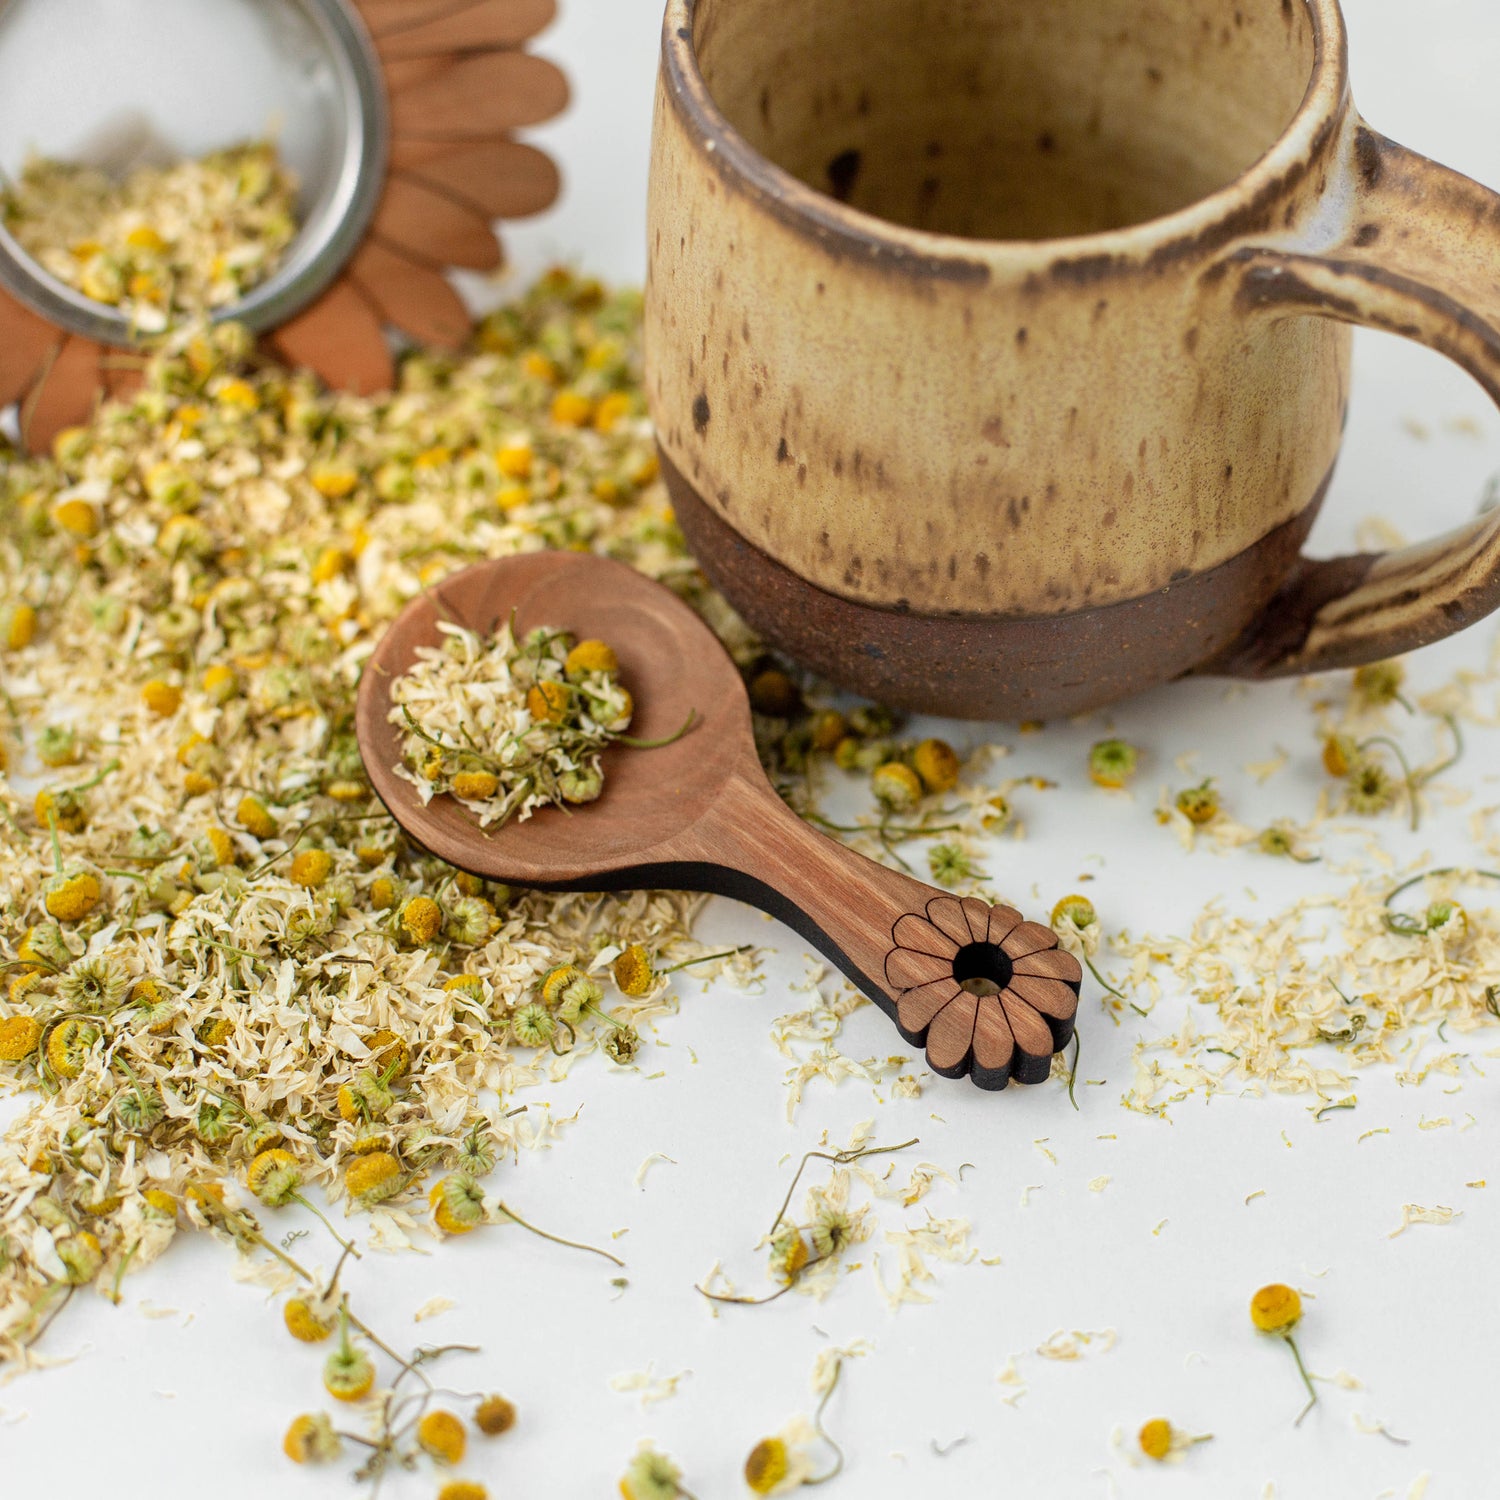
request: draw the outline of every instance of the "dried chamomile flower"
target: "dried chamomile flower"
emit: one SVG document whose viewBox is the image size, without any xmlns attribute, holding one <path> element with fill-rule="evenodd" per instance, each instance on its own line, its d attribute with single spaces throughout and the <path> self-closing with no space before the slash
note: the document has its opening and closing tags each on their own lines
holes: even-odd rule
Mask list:
<svg viewBox="0 0 1500 1500">
<path fill-rule="evenodd" d="M 814 1251 L 819 1259 L 826 1259 L 838 1256 L 851 1241 L 854 1231 L 854 1221 L 847 1211 L 832 1204 L 825 1203 L 820 1208 L 809 1230 Z"/>
<path fill-rule="evenodd" d="M 447 904 L 443 919 L 443 931 L 452 942 L 464 946 L 476 946 L 485 942 L 499 925 L 493 906 L 483 898 L 472 896 L 461 896 Z"/>
<path fill-rule="evenodd" d="M 560 1020 L 576 1026 L 585 1011 L 596 1009 L 603 996 L 603 991 L 598 982 L 586 975 L 579 974 L 558 992 L 556 1002 L 556 1012 Z"/>
<path fill-rule="evenodd" d="M 1349 769 L 1345 801 L 1350 811 L 1364 815 L 1375 815 L 1390 809 L 1394 804 L 1398 795 L 1398 784 L 1379 763 L 1365 756 L 1360 756 Z"/>
<path fill-rule="evenodd" d="M 429 1194 L 435 1224 L 447 1234 L 454 1235 L 470 1232 L 484 1220 L 483 1190 L 473 1178 L 461 1173 L 453 1173 L 436 1183 Z"/>
<path fill-rule="evenodd" d="M 393 1030 L 382 1028 L 370 1033 L 364 1039 L 366 1046 L 370 1049 L 372 1065 L 377 1075 L 390 1081 L 400 1081 L 410 1074 L 412 1063 L 412 1051 L 410 1045 Z"/>
<path fill-rule="evenodd" d="M 47 725 L 38 733 L 35 744 L 36 755 L 49 767 L 60 768 L 73 764 L 78 759 L 79 749 L 77 731 L 71 727 Z"/>
<path fill-rule="evenodd" d="M 476 1408 L 473 1419 L 475 1425 L 485 1436 L 500 1436 L 515 1426 L 517 1415 L 515 1405 L 502 1395 L 491 1394 L 484 1397 Z"/>
<path fill-rule="evenodd" d="M 19 1061 L 29 1057 L 36 1052 L 41 1039 L 43 1029 L 41 1024 L 33 1015 L 19 1014 L 0 1020 L 0 1061 Z"/>
<path fill-rule="evenodd" d="M 1222 809 L 1218 794 L 1213 785 L 1213 778 L 1208 778 L 1198 786 L 1180 791 L 1175 800 L 1175 807 L 1195 826 L 1205 826 L 1219 817 Z"/>
<path fill-rule="evenodd" d="M 644 1441 L 636 1452 L 619 1484 L 619 1491 L 624 1500 L 694 1500 L 682 1484 L 682 1472 L 677 1463 Z"/>
<path fill-rule="evenodd" d="M 326 1413 L 301 1414 L 290 1424 L 283 1440 L 283 1450 L 292 1461 L 300 1464 L 329 1462 L 338 1457 L 342 1449 L 342 1442 Z"/>
<path fill-rule="evenodd" d="M 276 837 L 279 829 L 278 823 L 262 800 L 248 793 L 239 802 L 236 809 L 236 819 L 252 836 L 263 841 Z"/>
<path fill-rule="evenodd" d="M 72 1285 L 83 1285 L 93 1280 L 102 1269 L 104 1258 L 102 1247 L 94 1234 L 85 1230 L 70 1235 L 56 1245 L 56 1254 L 64 1266 L 68 1282 Z"/>
<path fill-rule="evenodd" d="M 1347 734 L 1337 733 L 1326 737 L 1323 743 L 1321 758 L 1325 769 L 1330 776 L 1341 779 L 1348 776 L 1359 758 L 1359 746 L 1353 738 Z"/>
<path fill-rule="evenodd" d="M 928 852 L 929 871 L 934 882 L 946 888 L 951 888 L 978 877 L 981 873 L 961 846 L 951 843 L 941 843 L 932 846 Z"/>
<path fill-rule="evenodd" d="M 920 742 L 911 753 L 911 765 L 919 777 L 923 788 L 927 793 L 940 794 L 953 790 L 958 782 L 961 765 L 957 752 L 945 740 L 929 738 Z"/>
<path fill-rule="evenodd" d="M 792 718 L 801 708 L 801 695 L 796 685 L 788 674 L 778 667 L 768 666 L 754 674 L 746 685 L 752 708 L 756 713 L 775 718 Z"/>
<path fill-rule="evenodd" d="M 1089 754 L 1089 775 L 1094 784 L 1107 789 L 1123 789 L 1134 775 L 1138 767 L 1139 753 L 1134 746 L 1119 738 L 1110 738 L 1094 743 Z"/>
<path fill-rule="evenodd" d="M 871 777 L 871 791 L 883 810 L 888 813 L 900 813 L 909 811 L 916 807 L 923 794 L 923 784 L 916 771 L 899 761 L 889 761 L 875 769 Z"/>
<path fill-rule="evenodd" d="M 1179 1431 L 1165 1418 L 1154 1418 L 1143 1424 L 1138 1433 L 1137 1440 L 1139 1448 L 1144 1456 L 1158 1462 L 1162 1462 L 1183 1452 L 1190 1447 L 1211 1440 L 1212 1434 L 1191 1435 Z"/>
<path fill-rule="evenodd" d="M 468 1480 L 451 1480 L 442 1485 L 438 1493 L 437 1500 L 489 1500 L 488 1490 L 483 1484 Z"/>
<path fill-rule="evenodd" d="M 351 1199 L 366 1205 L 379 1203 L 399 1192 L 407 1181 L 400 1164 L 392 1154 L 381 1149 L 354 1157 L 346 1169 L 344 1181 L 345 1191 Z"/>
<path fill-rule="evenodd" d="M 771 1495 L 781 1488 L 791 1476 L 791 1456 L 787 1443 L 783 1438 L 777 1436 L 759 1440 L 747 1456 L 743 1468 L 745 1484 L 756 1495 Z"/>
<path fill-rule="evenodd" d="M 1257 847 L 1262 853 L 1275 857 L 1286 858 L 1298 863 L 1315 863 L 1319 857 L 1302 852 L 1297 834 L 1294 829 L 1283 823 L 1277 823 L 1268 827 L 1261 832 L 1256 841 Z"/>
<path fill-rule="evenodd" d="M 444 921 L 442 909 L 437 902 L 426 896 L 417 896 L 408 900 L 400 909 L 397 920 L 401 932 L 410 944 L 425 945 L 434 941 L 442 933 Z"/>
<path fill-rule="evenodd" d="M 293 883 L 311 889 L 315 889 L 325 884 L 331 874 L 333 866 L 333 856 L 325 849 L 305 849 L 297 852 L 290 862 L 288 877 Z"/>
<path fill-rule="evenodd" d="M 0 642 L 10 651 L 20 651 L 31 645 L 35 638 L 37 622 L 37 612 L 31 604 L 19 603 L 0 609 Z"/>
<path fill-rule="evenodd" d="M 60 922 L 77 923 L 89 915 L 99 903 L 103 892 L 99 878 L 93 871 L 83 867 L 75 867 L 67 871 L 60 872 L 47 882 L 44 888 L 44 905 L 48 913 Z"/>
<path fill-rule="evenodd" d="M 284 1149 L 274 1148 L 259 1152 L 251 1163 L 246 1176 L 247 1185 L 254 1195 L 269 1206 L 280 1207 L 293 1200 L 303 1179 L 301 1170 L 292 1154 Z"/>
<path fill-rule="evenodd" d="M 416 1431 L 417 1442 L 424 1451 L 438 1462 L 452 1465 L 461 1462 L 466 1448 L 467 1437 L 463 1422 L 454 1414 L 445 1410 L 437 1409 L 425 1413 L 418 1421 Z"/>
<path fill-rule="evenodd" d="M 321 1342 L 332 1334 L 334 1325 L 332 1320 L 321 1315 L 306 1297 L 293 1297 L 284 1304 L 283 1313 L 285 1325 L 292 1337 L 302 1342 Z"/>
<path fill-rule="evenodd" d="M 642 1044 L 642 1039 L 635 1027 L 628 1025 L 616 1025 L 607 1032 L 602 1041 L 602 1048 L 611 1061 L 620 1066 L 627 1066 L 634 1060 Z"/>
<path fill-rule="evenodd" d="M 132 1134 L 142 1134 L 151 1130 L 165 1115 L 165 1105 L 160 1092 L 154 1085 L 145 1085 L 133 1080 L 128 1086 L 121 1091 L 114 1104 L 114 1113 L 122 1129 Z"/>
<path fill-rule="evenodd" d="M 103 954 L 77 960 L 58 977 L 57 986 L 59 996 L 70 1009 L 102 1013 L 111 1012 L 122 1002 L 130 982 L 128 973 L 120 963 L 107 955 Z"/>
<path fill-rule="evenodd" d="M 1399 660 L 1391 659 L 1360 667 L 1353 674 L 1352 685 L 1355 698 L 1363 708 L 1378 708 L 1396 701 L 1411 710 L 1402 692 L 1405 680 L 1405 668 Z"/>
<path fill-rule="evenodd" d="M 352 1122 L 363 1121 L 368 1122 L 383 1119 L 393 1106 L 394 1095 L 382 1077 L 366 1071 L 357 1074 L 351 1082 L 340 1087 L 337 1094 L 338 1112 L 344 1120 Z"/>
<path fill-rule="evenodd" d="M 58 970 L 67 968 L 74 961 L 74 955 L 60 926 L 55 921 L 34 925 L 27 930 L 17 949 L 18 957 L 26 963 L 35 964 L 47 969 Z"/>
<path fill-rule="evenodd" d="M 354 1344 L 350 1338 L 347 1304 L 340 1309 L 340 1344 L 326 1359 L 323 1372 L 323 1383 L 326 1390 L 338 1400 L 352 1402 L 360 1400 L 369 1393 L 374 1384 L 375 1368 L 373 1360 L 363 1348 Z"/>
<path fill-rule="evenodd" d="M 486 1134 L 483 1123 L 479 1122 L 468 1132 L 460 1143 L 456 1157 L 456 1167 L 463 1174 L 476 1179 L 488 1175 L 498 1162 L 493 1140 Z"/>
<path fill-rule="evenodd" d="M 71 1079 L 79 1077 L 89 1055 L 102 1036 L 99 1027 L 89 1021 L 69 1016 L 49 1028 L 44 1046 L 43 1053 L 47 1066 L 55 1076 L 61 1079 Z"/>
<path fill-rule="evenodd" d="M 647 950 L 640 944 L 629 944 L 621 950 L 611 965 L 612 976 L 621 993 L 631 998 L 640 998 L 648 994 L 654 986 L 657 977 Z"/>
<path fill-rule="evenodd" d="M 531 1002 L 517 1008 L 510 1017 L 510 1033 L 520 1046 L 536 1048 L 552 1045 L 558 1030 L 558 1022 L 543 1003 Z"/>
<path fill-rule="evenodd" d="M 1292 1335 L 1302 1316 L 1302 1303 L 1300 1295 L 1294 1288 L 1278 1283 L 1260 1287 L 1250 1301 L 1250 1316 L 1253 1326 L 1262 1333 L 1281 1337 L 1291 1351 L 1309 1398 L 1293 1425 L 1298 1425 L 1317 1401 L 1317 1394 Z"/>
<path fill-rule="evenodd" d="M 564 676 L 569 683 L 576 685 L 583 683 L 593 674 L 601 674 L 610 678 L 619 674 L 619 661 L 614 649 L 604 641 L 591 639 L 579 642 L 567 654 L 564 660 Z"/>
<path fill-rule="evenodd" d="M 787 1284 L 793 1283 L 809 1262 L 810 1256 L 807 1242 L 800 1230 L 790 1229 L 775 1237 L 770 1248 L 770 1271 L 775 1278 Z"/>
</svg>

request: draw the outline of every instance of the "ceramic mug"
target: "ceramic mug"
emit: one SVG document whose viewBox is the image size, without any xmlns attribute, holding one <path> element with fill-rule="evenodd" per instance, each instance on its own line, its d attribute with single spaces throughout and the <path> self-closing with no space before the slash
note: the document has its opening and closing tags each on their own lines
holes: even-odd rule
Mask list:
<svg viewBox="0 0 1500 1500">
<path fill-rule="evenodd" d="M 655 118 L 646 317 L 649 401 L 678 518 L 707 574 L 766 638 L 824 676 L 889 704 L 975 718 L 1038 718 L 1083 711 L 1190 672 L 1264 678 L 1362 664 L 1450 635 L 1500 605 L 1500 513 L 1402 551 L 1313 560 L 1300 554 L 1338 456 L 1348 394 L 1351 323 L 1403 334 L 1452 356 L 1500 400 L 1500 196 L 1389 141 L 1364 123 L 1349 97 L 1345 28 L 1333 0 L 668 0 Z"/>
</svg>

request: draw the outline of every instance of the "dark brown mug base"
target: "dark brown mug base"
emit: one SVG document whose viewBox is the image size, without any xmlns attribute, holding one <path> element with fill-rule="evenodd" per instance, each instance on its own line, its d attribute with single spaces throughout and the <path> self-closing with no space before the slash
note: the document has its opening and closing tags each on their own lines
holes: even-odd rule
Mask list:
<svg viewBox="0 0 1500 1500">
<path fill-rule="evenodd" d="M 1232 655 L 1285 583 L 1297 573 L 1300 553 L 1333 475 L 1331 471 L 1302 512 L 1226 562 L 1138 598 L 1052 617 L 1001 618 L 926 615 L 851 602 L 808 582 L 751 544 L 707 505 L 664 452 L 661 464 L 679 523 L 694 556 L 711 581 L 767 643 L 832 683 L 894 708 L 970 720 L 1041 720 L 1095 710 Z"/>
</svg>

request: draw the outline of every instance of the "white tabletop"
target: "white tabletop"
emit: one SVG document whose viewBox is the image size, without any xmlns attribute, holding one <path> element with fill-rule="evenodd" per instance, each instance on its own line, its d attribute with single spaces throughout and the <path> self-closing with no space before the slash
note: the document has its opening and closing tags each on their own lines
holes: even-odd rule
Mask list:
<svg viewBox="0 0 1500 1500">
<path fill-rule="evenodd" d="M 549 1094 L 558 1117 L 587 1106 L 551 1149 L 501 1167 L 505 1195 L 543 1224 L 609 1244 L 628 1260 L 629 1290 L 618 1295 L 608 1268 L 509 1230 L 490 1230 L 418 1255 L 367 1257 L 348 1282 L 389 1339 L 477 1341 L 486 1351 L 451 1378 L 505 1390 L 521 1408 L 521 1424 L 493 1447 L 476 1438 L 464 1469 L 498 1497 L 607 1496 L 643 1436 L 675 1455 L 699 1500 L 742 1494 L 738 1469 L 749 1446 L 810 1404 L 806 1378 L 820 1349 L 866 1339 L 827 1415 L 850 1460 L 829 1496 L 1188 1496 L 1461 1500 L 1492 1492 L 1500 1183 L 1493 1073 L 1500 1028 L 1455 1039 L 1477 1066 L 1404 1087 L 1389 1069 L 1359 1075 L 1357 1108 L 1314 1123 L 1307 1096 L 1187 1099 L 1160 1120 L 1122 1109 L 1137 1041 L 1179 1030 L 1193 998 L 1169 983 L 1154 1013 L 1115 1027 L 1084 988 L 1081 1111 L 1056 1084 L 997 1097 L 933 1078 L 916 1100 L 815 1078 L 789 1124 L 783 1058 L 768 1039 L 774 1017 L 804 1006 L 804 944 L 746 908 L 715 902 L 701 935 L 769 948 L 760 994 L 679 981 L 683 1013 L 660 1024 L 650 1079 L 583 1066 Z M 227 1250 L 185 1234 L 161 1262 L 127 1281 L 121 1306 L 80 1296 L 47 1337 L 46 1350 L 73 1362 L 0 1387 L 0 1463 L 5 1494 L 311 1496 L 345 1492 L 342 1475 L 293 1468 L 279 1450 L 290 1416 L 321 1405 L 321 1349 L 292 1344 L 262 1291 L 234 1282 Z M 1041 910 L 1091 872 L 1088 890 L 1110 930 L 1180 934 L 1213 897 L 1248 912 L 1348 883 L 1332 869 L 1180 847 L 1152 816 L 1159 787 L 1188 782 L 1173 762 L 1190 751 L 1247 824 L 1308 814 L 1323 784 L 1306 690 L 1199 682 L 1167 688 L 1090 723 L 992 735 L 1013 750 L 994 774 L 1051 776 L 1058 790 L 1015 794 L 1029 837 L 998 842 L 985 862 L 995 886 Z M 567 118 L 536 135 L 564 164 L 567 196 L 546 218 L 507 233 L 520 272 L 560 257 L 612 278 L 639 278 L 658 0 L 565 0 L 565 16 L 539 47 L 568 67 L 577 101 Z M 1500 422 L 1481 392 L 1436 356 L 1377 336 L 1360 336 L 1347 450 L 1312 550 L 1348 549 L 1357 522 L 1376 514 L 1414 537 L 1469 517 L 1500 458 Z M 1487 0 L 1349 0 L 1353 71 L 1362 112 L 1386 133 L 1490 183 L 1500 183 L 1500 20 Z M 873 1116 L 878 1141 L 921 1137 L 900 1165 L 973 1166 L 915 1207 L 878 1203 L 879 1231 L 824 1303 L 789 1295 L 770 1308 L 709 1310 L 692 1285 L 721 1257 L 742 1285 L 755 1285 L 763 1259 L 751 1249 L 789 1179 L 786 1159 Z M 1381 840 L 1401 861 L 1471 862 L 1470 814 L 1500 799 L 1500 732 L 1471 730 L 1468 757 L 1446 780 L 1473 795 L 1463 806 L 1434 805 L 1419 836 L 1383 821 Z M 924 1223 L 927 1212 L 969 1218 L 981 1262 L 934 1265 L 930 1304 L 889 1309 L 870 1267 L 876 1251 L 888 1280 L 897 1255 L 884 1232 Z M 1355 1376 L 1356 1389 L 1323 1382 L 1321 1405 L 1294 1431 L 1300 1389 L 1286 1351 L 1251 1333 L 1245 1307 L 1254 1288 L 1281 1279 L 1308 1295 L 1300 1345 L 1315 1374 Z M 1134 1467 L 1110 1438 L 1157 1414 L 1214 1439 L 1178 1466 Z M 1083 757 L 1108 724 L 1149 753 L 1133 799 L 1089 787 Z M 1486 663 L 1497 633 L 1490 623 L 1409 662 L 1417 692 Z M 848 1020 L 836 1045 L 855 1059 L 910 1051 L 869 1006 Z M 659 1404 L 611 1389 L 611 1377 L 651 1367 L 658 1378 L 690 1372 Z M 1058 1330 L 1114 1331 L 1063 1362 L 1033 1352 Z M 1463 1217 L 1391 1237 L 1406 1204 L 1449 1205 Z M 1288 768 L 1261 786 L 1241 768 L 1288 750 Z M 390 1496 L 434 1494 L 427 1474 L 396 1476 Z M 412 1312 L 440 1293 L 458 1306 L 417 1327 Z M 965 747 L 986 737 L 977 726 L 934 726 Z M 1011 1357 L 1026 1393 L 1000 1383 Z M 1379 1422 L 1405 1443 L 1360 1430 Z"/>
</svg>

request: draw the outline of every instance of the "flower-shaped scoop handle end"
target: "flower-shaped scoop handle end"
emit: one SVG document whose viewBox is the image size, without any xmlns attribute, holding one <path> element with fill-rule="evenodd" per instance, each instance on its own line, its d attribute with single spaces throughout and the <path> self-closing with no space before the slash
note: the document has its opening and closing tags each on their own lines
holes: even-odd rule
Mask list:
<svg viewBox="0 0 1500 1500">
<path fill-rule="evenodd" d="M 948 894 L 875 862 L 814 830 L 790 812 L 768 788 L 746 779 L 719 798 L 707 830 L 719 877 L 703 884 L 757 904 L 804 935 L 890 1016 L 907 1042 L 925 1047 L 928 1066 L 945 1078 L 969 1077 L 980 1089 L 999 1090 L 1011 1082 L 1034 1085 L 1050 1076 L 1052 1057 L 1072 1040 L 1082 977 L 1079 960 L 1059 947 L 1056 933 L 1009 906 Z"/>
</svg>

